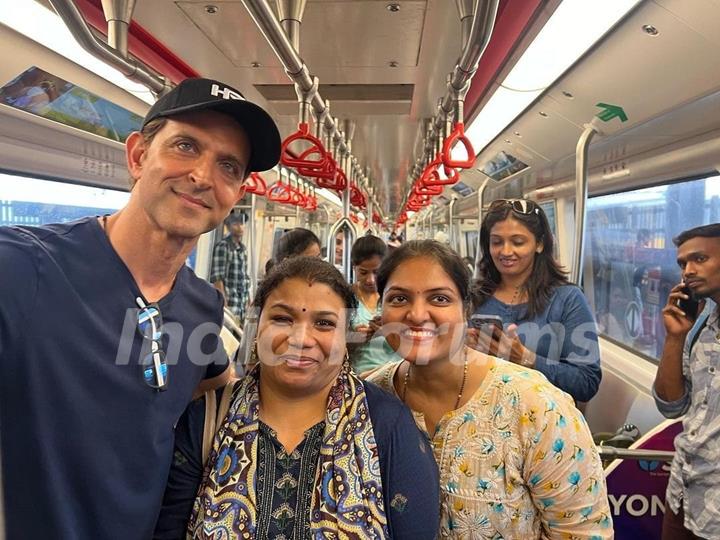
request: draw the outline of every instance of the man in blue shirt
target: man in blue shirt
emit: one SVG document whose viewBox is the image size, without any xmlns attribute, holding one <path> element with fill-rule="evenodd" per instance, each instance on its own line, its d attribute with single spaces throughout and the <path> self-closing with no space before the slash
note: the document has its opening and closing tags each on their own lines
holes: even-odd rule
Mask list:
<svg viewBox="0 0 720 540">
<path fill-rule="evenodd" d="M 8 538 L 150 539 L 159 511 L 172 456 L 174 427 L 195 392 L 218 386 L 229 377 L 228 362 L 218 338 L 223 302 L 220 293 L 198 278 L 184 262 L 202 234 L 217 227 L 240 198 L 247 174 L 272 167 L 279 158 L 280 136 L 270 115 L 223 83 L 206 79 L 188 79 L 156 102 L 145 117 L 141 132 L 131 134 L 125 145 L 132 188 L 128 204 L 113 215 L 48 226 L 0 228 L 0 440 L 5 518 Z"/>
<path fill-rule="evenodd" d="M 682 271 L 683 282 L 673 288 L 662 314 L 666 335 L 663 352 L 652 391 L 658 408 L 665 417 L 676 418 L 683 415 L 683 431 L 675 439 L 675 455 L 668 484 L 662 538 L 676 540 L 703 538 L 720 538 L 720 396 L 720 330 L 718 305 L 720 305 L 720 222 L 684 231 L 673 241 L 678 248 L 677 261 Z M 693 313 L 692 299 L 698 301 L 697 312 Z"/>
</svg>

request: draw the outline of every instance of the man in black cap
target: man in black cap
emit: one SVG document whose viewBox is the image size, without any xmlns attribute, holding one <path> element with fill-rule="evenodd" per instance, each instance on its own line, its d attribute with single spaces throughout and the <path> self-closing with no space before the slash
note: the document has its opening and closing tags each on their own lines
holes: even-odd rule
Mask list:
<svg viewBox="0 0 720 540">
<path fill-rule="evenodd" d="M 132 187 L 129 203 L 115 214 L 42 227 L 0 228 L 0 436 L 6 525 L 8 538 L 150 539 L 160 507 L 172 455 L 174 425 L 195 393 L 218 385 L 229 377 L 227 358 L 218 337 L 222 316 L 223 297 L 209 284 L 196 277 L 185 261 L 202 234 L 219 226 L 242 195 L 244 181 L 251 171 L 270 169 L 279 159 L 280 137 L 272 118 L 261 108 L 244 100 L 239 92 L 218 81 L 190 78 L 157 101 L 146 115 L 141 131 L 130 135 L 125 146 Z"/>
<path fill-rule="evenodd" d="M 245 213 L 232 211 L 225 221 L 229 234 L 215 245 L 213 252 L 209 281 L 224 295 L 225 304 L 235 316 L 240 324 L 244 323 L 246 309 L 249 301 L 249 283 L 247 250 L 242 241 L 246 219 Z"/>
</svg>

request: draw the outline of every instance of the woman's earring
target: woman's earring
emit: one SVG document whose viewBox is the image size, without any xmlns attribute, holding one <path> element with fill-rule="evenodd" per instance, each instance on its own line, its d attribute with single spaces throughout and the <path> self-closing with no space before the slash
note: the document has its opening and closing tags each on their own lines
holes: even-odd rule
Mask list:
<svg viewBox="0 0 720 540">
<path fill-rule="evenodd" d="M 257 352 L 257 340 L 254 340 L 253 345 L 251 349 L 249 363 L 249 365 L 253 365 L 258 364 L 259 360 Z"/>
<path fill-rule="evenodd" d="M 344 358 L 343 363 L 343 367 L 348 369 L 350 368 L 350 364 L 349 353 L 347 349 L 346 349 Z"/>
</svg>

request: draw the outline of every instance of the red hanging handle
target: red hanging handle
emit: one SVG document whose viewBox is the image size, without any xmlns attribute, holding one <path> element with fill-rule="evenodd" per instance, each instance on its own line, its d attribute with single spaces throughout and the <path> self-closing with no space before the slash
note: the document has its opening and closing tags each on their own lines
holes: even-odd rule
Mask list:
<svg viewBox="0 0 720 540">
<path fill-rule="evenodd" d="M 459 179 L 459 174 L 457 170 L 453 168 L 449 168 L 443 165 L 443 170 L 447 177 L 446 179 L 442 179 L 438 171 L 439 167 L 442 163 L 440 155 L 426 167 L 421 176 L 421 180 L 424 186 L 428 187 L 433 186 L 442 186 L 455 184 Z"/>
<path fill-rule="evenodd" d="M 378 212 L 373 212 L 372 217 L 372 219 L 373 223 L 378 224 L 382 224 L 382 219 Z"/>
<path fill-rule="evenodd" d="M 350 220 L 354 223 L 357 224 L 359 223 L 359 219 L 356 214 L 355 214 L 351 212 L 349 216 Z"/>
<path fill-rule="evenodd" d="M 317 178 L 316 181 L 317 185 L 322 188 L 333 189 L 331 190 L 341 191 L 345 190 L 347 186 L 347 178 L 345 174 L 342 169 L 337 168 L 335 176 L 332 180 L 323 178 Z"/>
<path fill-rule="evenodd" d="M 367 203 L 365 196 L 356 184 L 352 183 L 350 185 L 350 201 L 353 206 L 360 208 L 365 208 Z"/>
<path fill-rule="evenodd" d="M 290 198 L 289 203 L 296 206 L 304 207 L 306 203 L 305 195 L 301 193 L 298 189 L 291 186 L 289 186 Z"/>
<path fill-rule="evenodd" d="M 412 192 L 417 195 L 430 195 L 428 196 L 440 195 L 443 191 L 443 187 L 434 185 L 426 186 L 423 181 L 422 177 L 413 185 Z"/>
<path fill-rule="evenodd" d="M 282 142 L 281 149 L 281 157 L 280 161 L 283 165 L 296 168 L 300 167 L 304 168 L 321 169 L 325 163 L 327 155 L 322 143 L 319 139 L 310 133 L 308 124 L 304 122 L 299 124 L 298 131 L 290 135 Z M 302 152 L 305 158 L 300 157 L 296 158 L 289 152 L 288 146 L 297 141 L 302 141 L 310 143 L 311 147 Z M 320 159 L 310 159 L 309 156 L 316 153 Z"/>
<path fill-rule="evenodd" d="M 285 184 L 278 180 L 278 181 L 271 185 L 268 190 L 267 195 L 268 200 L 274 202 L 283 203 L 287 203 L 291 202 L 291 197 L 292 197 L 289 186 Z"/>
<path fill-rule="evenodd" d="M 423 195 L 411 194 L 406 204 L 406 208 L 414 211 L 418 211 L 429 204 L 431 200 L 431 196 Z"/>
<path fill-rule="evenodd" d="M 317 178 L 334 179 L 337 166 L 335 161 L 329 153 L 325 153 L 325 162 L 320 168 L 302 167 L 298 167 L 297 170 L 300 175 L 308 177 Z M 316 154 L 321 154 L 322 150 L 316 147 L 305 150 L 297 159 L 309 161 L 309 156 Z"/>
<path fill-rule="evenodd" d="M 311 212 L 313 212 L 317 210 L 318 204 L 317 199 L 314 195 L 310 195 L 306 197 L 306 202 L 305 209 Z"/>
<path fill-rule="evenodd" d="M 461 122 L 456 123 L 452 132 L 444 141 L 442 152 L 442 162 L 445 167 L 454 169 L 459 168 L 467 169 L 472 167 L 475 161 L 476 156 L 471 141 L 464 135 L 464 124 Z M 466 150 L 468 158 L 464 160 L 452 159 L 451 154 L 452 147 L 458 142 L 462 143 Z"/>
<path fill-rule="evenodd" d="M 252 193 L 260 196 L 265 195 L 267 191 L 267 187 L 265 182 L 263 178 L 257 173 L 254 172 L 250 174 L 250 176 L 245 183 L 245 191 L 248 193 Z"/>
</svg>

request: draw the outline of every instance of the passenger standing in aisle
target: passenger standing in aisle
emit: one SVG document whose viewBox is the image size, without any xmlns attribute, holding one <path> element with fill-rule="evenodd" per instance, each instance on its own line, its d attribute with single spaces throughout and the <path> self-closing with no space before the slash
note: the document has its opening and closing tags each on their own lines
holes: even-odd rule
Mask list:
<svg viewBox="0 0 720 540">
<path fill-rule="evenodd" d="M 374 368 L 394 359 L 394 352 L 389 346 L 383 336 L 379 334 L 375 335 L 380 329 L 379 325 L 381 309 L 377 287 L 377 273 L 383 259 L 387 253 L 387 247 L 381 238 L 371 235 L 366 235 L 361 237 L 353 244 L 351 252 L 351 260 L 355 277 L 355 281 L 352 286 L 353 292 L 358 302 L 358 308 L 352 322 L 353 336 L 355 340 L 350 349 L 351 364 L 356 373 L 360 375 Z"/>
<path fill-rule="evenodd" d="M 311 231 L 307 229 L 298 227 L 285 232 L 280 237 L 274 250 L 273 258 L 269 259 L 265 266 L 265 273 L 268 274 L 274 265 L 278 264 L 287 258 L 295 256 L 304 256 L 321 257 L 321 243 L 319 238 Z"/>
<path fill-rule="evenodd" d="M 479 277 L 475 288 L 476 302 L 475 315 L 500 317 L 503 326 L 469 331 L 469 342 L 482 351 L 497 355 L 514 363 L 540 371 L 553 384 L 570 395 L 578 402 L 587 402 L 596 394 L 601 380 L 600 358 L 596 325 L 586 299 L 578 287 L 569 283 L 563 270 L 554 258 L 554 239 L 545 213 L 535 202 L 523 199 L 501 200 L 492 203 L 482 222 L 480 236 L 482 257 L 479 263 Z"/>
<path fill-rule="evenodd" d="M 251 172 L 271 168 L 279 159 L 280 137 L 271 116 L 222 82 L 190 78 L 159 99 L 146 114 L 141 132 L 132 133 L 126 141 L 126 156 L 132 185 L 129 203 L 113 215 L 48 226 L 0 228 L 0 415 L 6 530 L 8 538 L 97 539 L 150 539 L 159 512 L 173 451 L 174 426 L 195 392 L 222 384 L 228 377 L 228 361 L 218 337 L 223 311 L 221 294 L 184 264 L 201 235 L 219 226 L 242 195 L 244 178 Z"/>
<path fill-rule="evenodd" d="M 223 295 L 225 303 L 242 326 L 244 321 L 249 299 L 250 278 L 248 274 L 248 263 L 247 250 L 242 241 L 246 219 L 245 214 L 232 212 L 225 221 L 229 234 L 214 246 L 211 270 L 209 280 Z"/>
<path fill-rule="evenodd" d="M 720 399 L 720 251 L 720 222 L 685 231 L 673 240 L 678 249 L 677 260 L 682 272 L 682 282 L 672 289 L 663 312 L 663 320 L 666 331 L 664 346 L 653 389 L 656 404 L 663 415 L 671 419 L 683 416 L 683 431 L 675 439 L 675 453 L 666 495 L 666 507 L 663 524 L 663 540 L 706 539 L 720 538 Z M 690 307 L 678 304 L 692 299 L 699 302 L 696 318 L 691 312 Z M 690 296 L 684 288 L 689 288 Z"/>
</svg>

